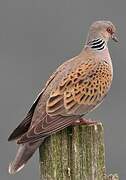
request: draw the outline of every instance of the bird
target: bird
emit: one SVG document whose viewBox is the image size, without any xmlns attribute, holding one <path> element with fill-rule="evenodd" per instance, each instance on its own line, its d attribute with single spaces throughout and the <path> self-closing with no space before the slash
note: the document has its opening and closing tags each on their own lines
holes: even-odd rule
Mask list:
<svg viewBox="0 0 126 180">
<path fill-rule="evenodd" d="M 19 146 L 17 154 L 14 160 L 9 165 L 9 173 L 14 174 L 22 169 L 34 153 L 38 147 L 42 144 L 47 137 L 69 126 L 77 124 L 93 124 L 93 121 L 87 120 L 82 117 L 86 114 L 93 110 L 101 104 L 108 93 L 112 83 L 113 75 L 113 68 L 111 59 L 110 54 L 108 48 L 108 42 L 111 38 L 116 42 L 118 42 L 115 25 L 110 21 L 103 20 L 99 20 L 94 22 L 90 25 L 87 37 L 83 48 L 79 54 L 72 58 L 66 61 L 61 65 L 57 69 L 51 76 L 40 93 L 23 120 L 11 134 L 8 139 L 8 141 L 16 141 L 17 145 Z"/>
</svg>

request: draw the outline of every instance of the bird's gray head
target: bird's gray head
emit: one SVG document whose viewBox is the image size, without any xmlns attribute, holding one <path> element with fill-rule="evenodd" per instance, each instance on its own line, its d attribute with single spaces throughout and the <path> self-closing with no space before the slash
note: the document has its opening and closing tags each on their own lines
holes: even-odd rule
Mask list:
<svg viewBox="0 0 126 180">
<path fill-rule="evenodd" d="M 112 39 L 117 42 L 118 40 L 115 34 L 116 32 L 116 28 L 113 24 L 112 22 L 108 21 L 95 21 L 90 27 L 87 40 L 86 43 L 86 45 L 89 45 L 93 47 L 94 48 L 96 47 L 100 47 L 101 49 L 102 45 L 104 47 L 107 43 L 109 39 Z M 101 47 L 99 46 L 101 45 Z"/>
</svg>

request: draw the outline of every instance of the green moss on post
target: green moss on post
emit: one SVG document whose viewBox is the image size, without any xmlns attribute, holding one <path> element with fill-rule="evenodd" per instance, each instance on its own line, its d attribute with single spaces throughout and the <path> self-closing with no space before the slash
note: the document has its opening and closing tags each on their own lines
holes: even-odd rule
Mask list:
<svg viewBox="0 0 126 180">
<path fill-rule="evenodd" d="M 105 174 L 105 155 L 104 144 L 103 131 L 103 127 L 101 123 L 100 123 L 96 125 L 84 126 L 77 126 L 69 127 L 47 138 L 40 148 L 40 166 L 41 180 L 118 180 L 118 177 L 116 176 L 107 177 Z"/>
</svg>

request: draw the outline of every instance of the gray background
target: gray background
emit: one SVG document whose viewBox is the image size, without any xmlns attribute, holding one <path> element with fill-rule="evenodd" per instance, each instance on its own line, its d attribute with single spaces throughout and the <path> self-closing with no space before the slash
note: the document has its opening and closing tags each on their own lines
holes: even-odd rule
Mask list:
<svg viewBox="0 0 126 180">
<path fill-rule="evenodd" d="M 22 119 L 51 73 L 60 64 L 71 57 L 79 53 L 83 46 L 84 41 L 86 37 L 89 25 L 94 21 L 100 19 L 105 19 L 110 20 L 117 25 L 120 41 L 119 45 L 109 41 L 109 45 L 114 67 L 114 80 L 111 90 L 104 103 L 94 112 L 89 115 L 95 119 L 101 119 L 104 124 L 105 131 L 106 153 L 106 161 L 108 173 L 113 172 L 118 172 L 121 180 L 126 180 L 126 118 L 125 114 L 126 110 L 126 58 L 126 0 L 121 0 L 117 1 L 111 0 L 43 0 L 0 0 L 0 180 L 6 180 L 39 179 L 38 158 L 37 160 L 38 154 L 35 155 L 22 172 L 14 176 L 9 175 L 7 171 L 9 161 L 12 160 L 16 152 L 16 147 L 14 143 L 8 143 L 7 138 L 9 134 L 18 124 Z"/>
</svg>

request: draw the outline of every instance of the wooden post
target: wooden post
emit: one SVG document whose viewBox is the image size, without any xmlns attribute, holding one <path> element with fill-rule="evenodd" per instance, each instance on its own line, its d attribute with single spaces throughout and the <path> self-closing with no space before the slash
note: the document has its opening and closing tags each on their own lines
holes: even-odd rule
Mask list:
<svg viewBox="0 0 126 180">
<path fill-rule="evenodd" d="M 41 180 L 119 180 L 118 176 L 114 175 L 106 176 L 105 167 L 105 159 L 104 138 L 103 127 L 101 123 L 100 123 L 96 125 L 84 126 L 77 126 L 69 127 L 47 138 L 40 148 L 39 150 L 40 154 L 40 166 Z"/>
</svg>

